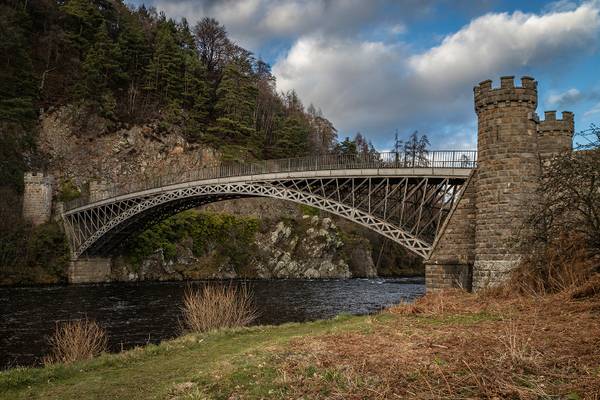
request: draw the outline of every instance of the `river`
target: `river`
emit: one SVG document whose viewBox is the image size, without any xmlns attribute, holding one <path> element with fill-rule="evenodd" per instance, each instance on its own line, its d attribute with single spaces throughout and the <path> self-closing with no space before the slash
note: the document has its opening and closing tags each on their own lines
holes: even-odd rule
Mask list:
<svg viewBox="0 0 600 400">
<path fill-rule="evenodd" d="M 96 321 L 108 331 L 110 351 L 117 351 L 148 343 L 155 343 L 179 335 L 180 309 L 184 290 L 188 282 L 143 282 L 89 285 L 12 288 L 0 288 L 0 369 L 39 364 L 41 358 L 48 352 L 47 343 L 48 336 L 53 332 L 56 322 L 87 317 Z M 332 317 L 341 313 L 362 314 L 371 313 L 404 300 L 410 301 L 424 294 L 425 288 L 422 279 L 400 278 L 377 278 L 373 279 L 293 280 L 260 280 L 247 282 L 260 314 L 256 324 L 275 324 L 306 321 Z"/>
</svg>

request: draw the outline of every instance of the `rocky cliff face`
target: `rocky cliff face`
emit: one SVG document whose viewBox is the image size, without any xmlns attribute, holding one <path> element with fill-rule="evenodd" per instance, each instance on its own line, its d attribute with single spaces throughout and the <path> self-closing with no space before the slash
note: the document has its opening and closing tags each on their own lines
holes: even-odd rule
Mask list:
<svg viewBox="0 0 600 400">
<path fill-rule="evenodd" d="M 73 106 L 68 106 L 43 114 L 40 118 L 40 133 L 38 141 L 38 148 L 49 160 L 49 172 L 60 180 L 71 179 L 77 186 L 82 187 L 90 181 L 102 181 L 110 183 L 126 183 L 134 179 L 138 180 L 166 174 L 170 172 L 198 168 L 203 166 L 217 164 L 219 155 L 211 148 L 188 143 L 180 133 L 173 132 L 166 135 L 161 133 L 157 123 L 109 128 L 109 122 L 97 116 L 81 115 L 79 110 Z M 85 119 L 84 123 L 80 122 L 81 117 Z"/>
<path fill-rule="evenodd" d="M 314 216 L 304 215 L 302 221 L 296 221 L 292 224 L 287 224 L 283 221 L 279 222 L 273 230 L 257 237 L 259 251 L 256 260 L 257 275 L 262 278 L 348 278 L 352 276 L 349 266 L 343 256 L 343 243 L 330 218 L 321 218 Z M 376 276 L 375 270 L 370 276 Z"/>
<path fill-rule="evenodd" d="M 237 265 L 217 246 L 205 253 L 194 255 L 192 250 L 194 246 L 193 239 L 187 238 L 176 245 L 175 258 L 167 259 L 162 249 L 158 249 L 152 254 L 141 261 L 140 265 L 133 264 L 124 257 L 118 257 L 113 266 L 111 279 L 119 281 L 154 280 L 215 279 L 251 278 L 268 279 L 295 278 L 317 279 L 332 278 L 369 277 L 378 276 L 372 259 L 370 245 L 365 239 L 357 238 L 343 239 L 343 235 L 329 217 L 321 218 L 317 216 L 304 215 L 299 219 L 269 220 L 265 219 L 261 220 L 262 227 L 247 250 L 250 254 L 248 263 L 241 266 Z"/>
<path fill-rule="evenodd" d="M 256 235 L 252 256 L 246 267 L 236 269 L 226 255 L 211 250 L 197 256 L 192 253 L 193 244 L 188 240 L 176 244 L 176 258 L 166 258 L 160 249 L 143 260 L 140 265 L 132 265 L 122 256 L 113 263 L 113 280 L 163 280 L 217 278 L 331 278 L 376 276 L 378 269 L 392 275 L 397 269 L 391 268 L 384 261 L 399 259 L 388 254 L 406 255 L 406 251 L 398 251 L 398 246 L 389 244 L 387 250 L 381 237 L 369 234 L 368 230 L 334 217 L 290 203 L 269 199 L 240 199 L 207 205 L 203 209 L 208 211 L 253 216 L 261 221 L 261 229 Z M 40 120 L 39 150 L 44 153 L 49 161 L 48 170 L 60 181 L 71 181 L 81 190 L 91 181 L 101 181 L 120 184 L 165 174 L 175 171 L 184 171 L 218 163 L 221 155 L 209 147 L 188 143 L 179 132 L 162 133 L 158 123 L 138 126 L 111 126 L 109 121 L 94 116 L 83 118 L 76 107 L 70 106 L 44 113 Z"/>
</svg>

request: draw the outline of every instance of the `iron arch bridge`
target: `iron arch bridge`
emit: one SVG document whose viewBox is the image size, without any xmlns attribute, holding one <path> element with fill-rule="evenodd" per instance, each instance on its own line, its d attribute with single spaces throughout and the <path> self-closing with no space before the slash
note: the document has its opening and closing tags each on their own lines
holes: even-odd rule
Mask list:
<svg viewBox="0 0 600 400">
<path fill-rule="evenodd" d="M 157 177 L 151 180 L 108 188 L 100 198 L 81 198 L 67 204 L 62 216 L 70 242 L 73 260 L 83 257 L 109 256 L 115 253 L 126 240 L 161 220 L 178 212 L 205 204 L 228 199 L 260 196 L 286 200 L 314 207 L 365 226 L 402 245 L 417 255 L 427 258 L 441 227 L 462 193 L 464 185 L 476 162 L 476 151 L 430 151 L 425 154 L 381 153 L 358 155 L 330 155 L 244 163 L 233 163 Z"/>
</svg>

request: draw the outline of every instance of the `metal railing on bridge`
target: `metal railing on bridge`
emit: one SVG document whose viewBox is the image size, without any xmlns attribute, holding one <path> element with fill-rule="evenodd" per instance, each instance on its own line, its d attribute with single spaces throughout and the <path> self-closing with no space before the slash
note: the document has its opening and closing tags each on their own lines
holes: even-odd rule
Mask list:
<svg viewBox="0 0 600 400">
<path fill-rule="evenodd" d="M 305 157 L 244 162 L 231 161 L 188 171 L 178 171 L 132 183 L 113 185 L 104 189 L 102 197 L 90 199 L 89 195 L 78 198 L 65 204 L 65 210 L 71 210 L 89 203 L 130 193 L 182 183 L 203 180 L 241 176 L 246 176 L 287 172 L 326 170 L 398 168 L 424 168 L 471 169 L 476 166 L 477 152 L 473 150 L 445 150 L 441 151 L 428 151 L 420 153 L 408 152 L 381 152 L 358 154 L 330 154 Z"/>
</svg>

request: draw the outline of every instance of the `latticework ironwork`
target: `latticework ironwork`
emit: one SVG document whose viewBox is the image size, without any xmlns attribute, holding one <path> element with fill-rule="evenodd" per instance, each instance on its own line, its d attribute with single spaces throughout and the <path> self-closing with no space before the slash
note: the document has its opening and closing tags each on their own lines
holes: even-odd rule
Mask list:
<svg viewBox="0 0 600 400">
<path fill-rule="evenodd" d="M 460 196 L 462 187 L 475 163 L 455 154 L 450 161 L 435 167 L 428 166 L 424 160 L 407 165 L 395 159 L 387 164 L 381 155 L 371 156 L 363 162 L 355 156 L 350 164 L 327 156 L 326 163 L 313 161 L 317 158 L 293 160 L 297 167 L 291 169 L 292 163 L 285 160 L 272 161 L 271 168 L 259 172 L 240 166 L 236 176 L 229 168 L 222 176 L 193 179 L 194 173 L 181 174 L 179 183 L 164 178 L 161 185 L 146 185 L 140 190 L 129 189 L 127 193 L 108 192 L 107 198 L 87 204 L 71 204 L 63 215 L 64 223 L 70 238 L 73 258 L 84 256 L 105 256 L 114 254 L 124 242 L 149 226 L 180 211 L 213 202 L 234 198 L 259 196 L 280 199 L 311 206 L 348 219 L 369 228 L 402 245 L 419 256 L 426 257 L 439 230 L 453 204 Z M 289 166 L 288 171 L 280 171 L 283 165 Z M 450 157 L 439 155 L 438 159 Z"/>
</svg>

